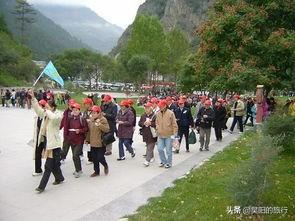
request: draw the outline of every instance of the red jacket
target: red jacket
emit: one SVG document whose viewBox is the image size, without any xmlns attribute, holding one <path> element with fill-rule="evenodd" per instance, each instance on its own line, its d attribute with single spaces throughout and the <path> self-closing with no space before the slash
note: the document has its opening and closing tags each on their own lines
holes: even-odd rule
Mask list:
<svg viewBox="0 0 295 221">
<path fill-rule="evenodd" d="M 64 132 L 67 138 L 67 140 L 70 144 L 77 145 L 83 145 L 86 135 L 88 131 L 88 125 L 85 119 L 80 115 L 76 117 L 75 116 L 71 116 L 68 118 L 68 122 L 66 127 L 63 127 L 68 129 L 64 131 Z M 74 131 L 71 131 L 75 129 L 79 129 L 79 133 L 78 134 Z"/>
</svg>

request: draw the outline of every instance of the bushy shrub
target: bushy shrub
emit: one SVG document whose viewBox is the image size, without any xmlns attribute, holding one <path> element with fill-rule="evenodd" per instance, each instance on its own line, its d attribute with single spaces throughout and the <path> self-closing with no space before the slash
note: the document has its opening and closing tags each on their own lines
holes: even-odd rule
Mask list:
<svg viewBox="0 0 295 221">
<path fill-rule="evenodd" d="M 238 168 L 233 177 L 229 186 L 229 189 L 232 194 L 234 200 L 238 205 L 242 207 L 249 206 L 256 206 L 263 205 L 261 198 L 263 193 L 267 188 L 269 182 L 267 178 L 268 171 L 272 162 L 273 162 L 278 155 L 279 149 L 273 137 L 267 136 L 262 136 L 262 134 L 258 134 L 256 139 L 249 143 L 249 148 L 252 148 L 252 153 L 251 157 L 248 162 L 242 165 L 242 167 Z"/>
<path fill-rule="evenodd" d="M 274 114 L 273 116 L 269 117 L 262 127 L 262 131 L 264 135 L 268 135 L 277 139 L 278 141 L 278 145 L 283 147 L 284 152 L 293 153 L 295 153 L 295 118 L 289 115 L 281 114 Z"/>
</svg>

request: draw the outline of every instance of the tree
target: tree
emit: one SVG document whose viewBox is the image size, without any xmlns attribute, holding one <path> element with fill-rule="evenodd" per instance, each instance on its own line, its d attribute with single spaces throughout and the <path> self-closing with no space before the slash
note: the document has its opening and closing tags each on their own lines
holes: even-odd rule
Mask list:
<svg viewBox="0 0 295 221">
<path fill-rule="evenodd" d="M 121 55 L 121 61 L 127 70 L 127 64 L 130 59 L 135 55 L 144 55 L 150 58 L 152 63 L 152 71 L 156 73 L 159 72 L 162 74 L 166 74 L 167 68 L 168 46 L 166 40 L 163 28 L 158 18 L 140 15 L 135 20 L 133 27 L 132 34 L 127 46 L 123 51 Z"/>
<path fill-rule="evenodd" d="M 182 67 L 180 72 L 180 76 L 179 80 L 180 88 L 182 92 L 191 92 L 199 86 L 196 78 L 195 61 L 195 55 L 190 55 Z"/>
<path fill-rule="evenodd" d="M 174 78 L 176 81 L 177 77 L 177 73 L 178 74 L 185 59 L 189 52 L 190 46 L 188 38 L 185 35 L 179 28 L 176 28 L 169 32 L 166 37 L 169 48 L 168 59 L 168 63 L 167 67 L 169 71 L 169 73 L 174 74 Z"/>
<path fill-rule="evenodd" d="M 207 75 L 207 86 L 209 89 L 238 91 L 245 90 L 253 90 L 257 84 L 264 84 L 268 92 L 273 88 L 283 88 L 283 82 L 291 80 L 291 75 L 287 73 L 294 73 L 295 67 L 295 34 L 294 30 L 295 10 L 295 1 L 266 0 L 241 0 L 237 1 L 227 0 L 220 0 L 215 3 L 208 20 L 198 28 L 198 34 L 200 38 L 200 46 L 197 52 L 196 59 L 196 67 L 197 77 L 202 79 Z"/>
<path fill-rule="evenodd" d="M 147 79 L 148 74 L 148 70 L 149 72 L 151 68 L 151 63 L 152 63 L 150 58 L 144 55 L 134 55 L 129 61 L 127 65 L 130 75 L 131 73 L 130 78 L 133 79 L 139 85 L 137 85 L 140 89 L 140 87 L 148 78 Z"/>
<path fill-rule="evenodd" d="M 16 0 L 16 5 L 12 14 L 16 15 L 16 20 L 20 25 L 20 37 L 21 43 L 24 43 L 25 39 L 25 31 L 27 30 L 27 26 L 35 22 L 34 16 L 36 13 L 31 4 L 30 4 L 25 0 Z"/>
</svg>

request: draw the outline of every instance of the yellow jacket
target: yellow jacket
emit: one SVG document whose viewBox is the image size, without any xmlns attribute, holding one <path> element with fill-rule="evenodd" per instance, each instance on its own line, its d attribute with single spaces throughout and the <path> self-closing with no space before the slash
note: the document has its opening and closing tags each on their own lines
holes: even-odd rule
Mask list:
<svg viewBox="0 0 295 221">
<path fill-rule="evenodd" d="M 176 118 L 174 114 L 171 110 L 167 109 L 163 112 L 159 111 L 156 116 L 156 129 L 159 137 L 162 138 L 167 138 L 178 133 L 178 126 L 176 120 Z"/>
</svg>

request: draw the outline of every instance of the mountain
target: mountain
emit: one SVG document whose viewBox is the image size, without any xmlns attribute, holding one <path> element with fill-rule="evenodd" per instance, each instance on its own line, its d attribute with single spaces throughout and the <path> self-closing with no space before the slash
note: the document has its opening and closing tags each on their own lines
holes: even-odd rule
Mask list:
<svg viewBox="0 0 295 221">
<path fill-rule="evenodd" d="M 36 10 L 36 14 L 34 17 L 36 22 L 32 24 L 28 27 L 27 34 L 27 38 L 25 44 L 32 50 L 33 54 L 33 58 L 37 60 L 43 60 L 47 59 L 50 55 L 61 52 L 66 49 L 77 48 L 91 48 L 79 40 L 71 35 L 66 31 L 52 21 Z M 16 22 L 15 15 L 12 14 L 15 6 L 15 0 L 0 0 L 0 14 L 3 14 L 8 27 L 10 31 L 16 39 L 19 38 L 18 24 Z"/>
<path fill-rule="evenodd" d="M 115 25 L 108 22 L 99 16 L 89 8 L 81 6 L 73 6 L 45 4 L 37 4 L 34 6 L 46 16 L 62 27 L 74 36 L 81 40 L 82 42 L 103 53 L 107 53 L 116 45 L 117 41 L 123 32 L 123 29 Z"/>
<path fill-rule="evenodd" d="M 137 12 L 137 16 L 142 15 L 155 16 L 159 18 L 166 32 L 170 31 L 176 27 L 179 27 L 185 33 L 192 43 L 196 41 L 196 37 L 194 33 L 197 27 L 206 17 L 206 13 L 208 9 L 212 4 L 214 0 L 146 0 L 139 8 Z M 131 35 L 132 31 L 132 25 L 130 25 L 125 31 L 120 38 L 116 47 L 112 50 L 110 54 L 114 56 L 118 54 L 123 47 L 127 44 L 127 42 Z"/>
</svg>

